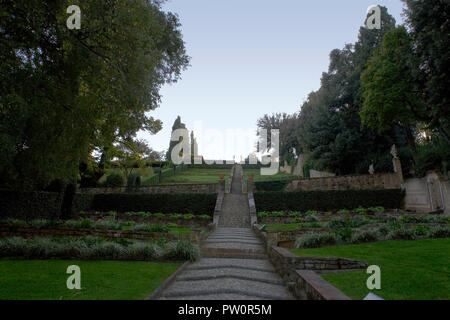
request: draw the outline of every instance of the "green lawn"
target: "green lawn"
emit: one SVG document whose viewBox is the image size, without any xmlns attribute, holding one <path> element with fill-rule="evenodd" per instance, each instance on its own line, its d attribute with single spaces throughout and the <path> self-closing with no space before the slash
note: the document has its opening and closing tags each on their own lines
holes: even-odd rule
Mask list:
<svg viewBox="0 0 450 320">
<path fill-rule="evenodd" d="M 450 238 L 444 239 L 435 239 L 404 241 L 394 241 L 355 245 L 333 246 L 311 249 L 292 250 L 296 254 L 302 256 L 337 257 L 352 258 L 365 261 L 370 265 L 378 265 L 381 269 L 381 290 L 373 290 L 371 291 L 385 299 L 394 300 L 402 299 L 413 300 L 427 300 L 450 299 Z M 362 299 L 369 291 L 366 286 L 366 282 L 369 275 L 365 271 L 349 272 L 337 274 L 326 274 L 322 277 L 337 287 L 354 299 Z"/>
<path fill-rule="evenodd" d="M 219 174 L 224 174 L 226 180 L 232 170 L 226 169 L 206 169 L 192 168 L 188 170 L 173 176 L 169 177 L 164 180 L 163 184 L 183 183 L 190 184 L 218 183 L 220 179 Z"/>
<path fill-rule="evenodd" d="M 112 261 L 76 261 L 54 260 L 1 260 L 0 265 L 0 300 L 91 300 L 111 299 L 116 300 L 140 300 L 145 298 L 182 264 L 175 263 L 132 262 Z M 81 270 L 81 290 L 69 290 L 66 286 L 67 279 L 70 275 L 65 273 L 69 265 L 78 265 Z"/>
<path fill-rule="evenodd" d="M 293 175 L 280 172 L 274 175 L 261 175 L 261 170 L 259 169 L 244 169 L 243 175 L 245 180 L 249 174 L 253 174 L 254 176 L 254 181 L 264 181 L 273 180 L 292 179 L 299 179 L 299 177 Z"/>
</svg>

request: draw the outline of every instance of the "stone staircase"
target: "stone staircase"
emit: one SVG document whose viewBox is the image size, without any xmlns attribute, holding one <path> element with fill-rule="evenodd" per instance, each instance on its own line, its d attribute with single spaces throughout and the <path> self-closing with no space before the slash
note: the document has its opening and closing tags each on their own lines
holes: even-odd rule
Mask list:
<svg viewBox="0 0 450 320">
<path fill-rule="evenodd" d="M 217 228 L 202 244 L 200 253 L 202 257 L 215 258 L 234 258 L 263 259 L 267 259 L 267 257 L 262 240 L 259 239 L 250 228 Z"/>
<path fill-rule="evenodd" d="M 202 300 L 285 300 L 294 299 L 268 259 L 262 240 L 257 237 L 250 225 L 250 217 L 247 196 L 242 193 L 242 166 L 236 166 L 232 180 L 231 193 L 224 196 L 218 226 L 201 245 L 200 251 L 201 259 L 187 266 L 160 295 L 159 299 Z"/>
</svg>

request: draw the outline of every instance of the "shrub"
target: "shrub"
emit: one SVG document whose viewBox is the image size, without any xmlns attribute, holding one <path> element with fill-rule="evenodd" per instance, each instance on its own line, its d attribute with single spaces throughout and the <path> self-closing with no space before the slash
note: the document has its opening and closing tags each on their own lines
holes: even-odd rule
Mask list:
<svg viewBox="0 0 450 320">
<path fill-rule="evenodd" d="M 188 220 L 190 220 L 194 218 L 194 215 L 192 214 L 184 214 L 183 217 L 183 219 Z"/>
<path fill-rule="evenodd" d="M 353 232 L 351 227 L 347 226 L 345 228 L 337 229 L 335 232 L 336 237 L 344 242 L 347 242 L 351 240 Z"/>
<path fill-rule="evenodd" d="M 351 239 L 351 242 L 357 244 L 355 243 L 359 243 L 374 242 L 380 240 L 376 231 L 362 231 L 364 232 L 355 233 Z"/>
<path fill-rule="evenodd" d="M 179 219 L 183 217 L 183 215 L 181 214 L 170 214 L 169 217 L 171 219 Z"/>
<path fill-rule="evenodd" d="M 337 214 L 342 215 L 349 215 L 350 213 L 350 211 L 346 209 L 342 209 L 338 211 Z"/>
<path fill-rule="evenodd" d="M 280 191 L 284 189 L 290 181 L 286 179 L 284 180 L 278 180 L 262 181 L 258 181 L 254 182 L 257 191 Z"/>
<path fill-rule="evenodd" d="M 182 261 L 186 260 L 195 261 L 199 255 L 199 251 L 198 246 L 189 241 L 179 241 L 175 243 L 170 243 L 166 246 L 164 254 L 164 258 L 171 260 L 178 260 Z"/>
<path fill-rule="evenodd" d="M 165 214 L 161 213 L 155 213 L 153 216 L 157 218 L 161 219 L 165 218 Z"/>
<path fill-rule="evenodd" d="M 86 229 L 90 229 L 93 225 L 93 221 L 87 218 L 84 218 L 77 221 L 76 226 L 78 228 Z"/>
<path fill-rule="evenodd" d="M 428 234 L 429 230 L 429 228 L 423 225 L 417 225 L 413 227 L 414 233 L 417 236 L 426 236 Z"/>
<path fill-rule="evenodd" d="M 450 228 L 447 224 L 446 226 L 440 226 L 431 228 L 429 235 L 430 238 L 449 238 L 450 236 Z"/>
<path fill-rule="evenodd" d="M 212 219 L 212 217 L 208 215 L 202 215 L 198 217 L 202 220 L 207 220 L 208 221 Z"/>
<path fill-rule="evenodd" d="M 357 214 L 361 215 L 365 215 L 367 212 L 367 210 L 361 207 L 359 207 L 353 210 L 353 212 L 355 212 Z"/>
<path fill-rule="evenodd" d="M 277 211 L 269 213 L 269 217 L 283 217 L 285 216 L 285 212 L 281 211 Z"/>
<path fill-rule="evenodd" d="M 390 190 L 337 190 L 315 191 L 305 191 L 285 192 L 281 191 L 263 192 L 257 192 L 254 194 L 256 206 L 259 212 L 268 211 L 268 212 L 280 210 L 287 211 L 299 211 L 304 212 L 308 210 L 326 211 L 338 208 L 348 209 L 352 209 L 359 206 L 368 207 L 383 206 L 389 208 L 402 208 L 404 197 L 404 191 L 397 189 Z"/>
<path fill-rule="evenodd" d="M 391 240 L 412 240 L 416 239 L 416 236 L 414 231 L 411 227 L 410 229 L 403 227 L 399 227 L 401 228 L 396 228 L 389 233 L 388 238 Z"/>
<path fill-rule="evenodd" d="M 269 217 L 269 213 L 265 212 L 262 212 L 258 214 L 258 218 L 264 218 Z"/>
<path fill-rule="evenodd" d="M 296 218 L 300 218 L 301 217 L 301 213 L 299 212 L 289 212 L 288 215 L 290 217 Z"/>
<path fill-rule="evenodd" d="M 123 176 L 120 174 L 113 173 L 109 175 L 108 175 L 104 185 L 106 187 L 119 187 L 123 186 L 125 182 Z"/>
<path fill-rule="evenodd" d="M 337 242 L 335 235 L 334 235 L 330 233 L 322 233 L 318 234 L 315 234 L 305 235 L 296 239 L 295 245 L 297 249 L 308 248 L 314 248 L 323 246 L 336 244 Z"/>
<path fill-rule="evenodd" d="M 385 208 L 381 206 L 376 206 L 378 207 L 371 207 L 367 209 L 369 211 L 375 213 L 381 213 L 385 212 Z"/>
<path fill-rule="evenodd" d="M 8 218 L 8 217 L 27 220 L 43 218 L 44 219 L 60 219 L 61 214 L 63 195 L 62 193 L 52 192 L 25 192 L 1 190 L 0 193 L 0 218 Z"/>
<path fill-rule="evenodd" d="M 314 215 L 308 215 L 303 219 L 307 222 L 318 222 L 320 221 L 318 217 Z"/>
<path fill-rule="evenodd" d="M 318 215 L 318 212 L 314 210 L 307 210 L 309 211 L 305 212 L 305 215 Z"/>
</svg>

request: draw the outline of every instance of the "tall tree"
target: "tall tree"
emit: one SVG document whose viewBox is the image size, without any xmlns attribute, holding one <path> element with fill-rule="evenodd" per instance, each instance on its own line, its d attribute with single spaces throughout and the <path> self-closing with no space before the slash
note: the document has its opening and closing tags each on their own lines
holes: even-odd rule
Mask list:
<svg viewBox="0 0 450 320">
<path fill-rule="evenodd" d="M 450 79 L 449 75 L 450 65 L 450 43 L 449 39 L 450 31 L 450 5 L 448 0 L 402 0 L 407 6 L 404 12 L 406 19 L 406 24 L 409 29 L 413 44 L 413 56 L 416 57 L 413 76 L 418 83 L 420 87 L 424 88 L 426 103 L 426 113 L 420 114 L 420 120 L 428 122 L 428 127 L 436 132 L 450 144 L 450 119 L 448 116 L 448 111 L 450 107 Z"/>
<path fill-rule="evenodd" d="M 375 52 L 373 57 L 369 61 L 367 70 L 363 73 L 362 78 L 364 103 L 361 111 L 362 123 L 383 133 L 397 124 L 401 126 L 405 133 L 411 151 L 415 152 L 415 140 L 410 127 L 414 125 L 426 116 L 426 107 L 423 101 L 423 94 L 418 85 L 414 83 L 412 73 L 412 60 L 413 60 L 411 39 L 404 27 L 398 27 L 385 35 L 381 48 Z"/>
<path fill-rule="evenodd" d="M 147 114 L 159 105 L 159 89 L 164 83 L 176 81 L 188 62 L 176 15 L 162 11 L 161 6 L 164 1 L 156 0 L 104 1 L 88 0 L 80 2 L 82 13 L 82 25 L 80 30 L 69 30 L 66 25 L 66 8 L 76 2 L 63 0 L 46 1 L 32 0 L 2 1 L 0 25 L 0 132 L 0 185 L 4 187 L 38 189 L 44 187 L 54 179 L 76 179 L 80 162 L 86 162 L 93 150 L 107 150 L 115 141 L 133 137 L 140 128 L 155 133 L 161 128 L 161 123 Z"/>
</svg>

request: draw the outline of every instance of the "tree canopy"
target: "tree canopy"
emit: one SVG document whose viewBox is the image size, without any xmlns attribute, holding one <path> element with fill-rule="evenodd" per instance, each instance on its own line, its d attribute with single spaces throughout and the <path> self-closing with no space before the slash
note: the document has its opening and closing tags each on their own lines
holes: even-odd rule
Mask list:
<svg viewBox="0 0 450 320">
<path fill-rule="evenodd" d="M 86 0 L 79 3 L 82 15 L 81 30 L 69 30 L 66 25 L 67 14 L 66 9 L 73 1 L 14 0 L 2 3 L 0 25 L 0 125 L 0 185 L 4 187 L 36 189 L 45 188 L 53 179 L 76 180 L 80 163 L 87 162 L 93 151 L 107 150 L 117 141 L 134 137 L 137 131 L 144 130 L 155 133 L 161 129 L 161 122 L 148 114 L 158 106 L 160 101 L 159 90 L 164 83 L 176 81 L 190 61 L 185 51 L 177 15 L 162 10 L 161 6 L 164 1 L 158 0 L 102 1 Z"/>
</svg>

